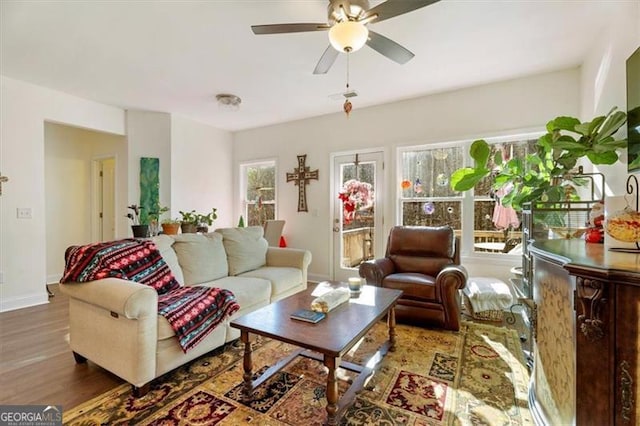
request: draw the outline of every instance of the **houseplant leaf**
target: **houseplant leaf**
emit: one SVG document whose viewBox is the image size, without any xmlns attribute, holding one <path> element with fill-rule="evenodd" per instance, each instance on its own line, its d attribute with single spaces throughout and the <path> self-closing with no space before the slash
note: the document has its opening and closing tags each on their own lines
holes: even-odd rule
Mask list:
<svg viewBox="0 0 640 426">
<path fill-rule="evenodd" d="M 626 121 L 626 114 L 621 111 L 615 111 L 612 115 L 608 116 L 602 127 L 596 137 L 594 141 L 598 142 L 614 134 Z"/>
<path fill-rule="evenodd" d="M 575 126 L 580 124 L 580 122 L 577 118 L 560 116 L 548 122 L 547 126 L 547 130 L 551 133 L 556 130 L 565 130 L 575 132 Z"/>
<path fill-rule="evenodd" d="M 587 152 L 587 156 L 592 163 L 597 165 L 602 164 L 610 165 L 615 163 L 618 159 L 618 154 L 614 151 L 609 151 L 600 153 L 594 152 L 596 151 Z"/>
<path fill-rule="evenodd" d="M 463 168 L 457 170 L 452 174 L 450 179 L 451 183 L 450 184 L 453 189 L 457 191 L 466 191 L 471 189 L 483 178 L 487 176 L 490 172 L 490 170 L 483 168 L 478 169 L 470 168 Z"/>
<path fill-rule="evenodd" d="M 564 149 L 568 150 L 575 149 L 580 149 L 578 150 L 584 149 L 584 145 L 581 143 L 576 141 L 569 137 L 565 138 L 567 139 L 559 139 L 552 145 L 555 147 Z"/>
<path fill-rule="evenodd" d="M 588 134 L 590 135 L 596 133 L 601 126 L 604 122 L 606 118 L 605 116 L 599 116 L 595 118 L 589 123 L 589 129 Z"/>
<path fill-rule="evenodd" d="M 470 155 L 475 161 L 475 168 L 486 168 L 486 165 L 491 152 L 491 150 L 487 142 L 483 140 L 477 140 L 472 143 L 470 150 Z"/>
</svg>

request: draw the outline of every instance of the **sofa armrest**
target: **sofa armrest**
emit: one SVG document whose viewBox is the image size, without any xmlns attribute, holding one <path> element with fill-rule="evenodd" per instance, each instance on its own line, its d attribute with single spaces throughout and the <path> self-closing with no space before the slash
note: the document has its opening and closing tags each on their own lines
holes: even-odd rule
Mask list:
<svg viewBox="0 0 640 426">
<path fill-rule="evenodd" d="M 94 281 L 78 283 L 67 283 L 59 285 L 61 291 L 70 297 L 116 313 L 130 319 L 137 319 L 150 316 L 156 316 L 158 312 L 158 296 L 156 290 L 148 286 L 134 282 L 115 278 L 106 278 Z"/>
<path fill-rule="evenodd" d="M 395 271 L 395 267 L 392 261 L 387 258 L 380 258 L 362 263 L 359 268 L 359 275 L 366 279 L 366 283 L 370 285 L 381 286 L 383 278 Z"/>
<path fill-rule="evenodd" d="M 310 251 L 302 249 L 289 248 L 269 247 L 266 254 L 266 266 L 277 267 L 288 267 L 300 269 L 302 272 L 302 284 L 307 285 L 307 271 L 312 259 L 312 255 Z"/>
<path fill-rule="evenodd" d="M 294 267 L 302 270 L 306 270 L 310 264 L 312 258 L 311 253 L 307 250 L 288 248 L 269 247 L 266 256 L 266 266 L 287 267 Z"/>
</svg>

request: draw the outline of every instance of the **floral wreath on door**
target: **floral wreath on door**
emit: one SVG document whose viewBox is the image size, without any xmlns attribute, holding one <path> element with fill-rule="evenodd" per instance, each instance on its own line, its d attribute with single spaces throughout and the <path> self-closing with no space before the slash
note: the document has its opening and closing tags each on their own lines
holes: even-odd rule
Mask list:
<svg viewBox="0 0 640 426">
<path fill-rule="evenodd" d="M 374 195 L 374 191 L 372 185 L 366 182 L 362 182 L 352 178 L 344 183 L 342 189 L 339 193 L 338 198 L 343 202 L 343 213 L 344 223 L 348 225 L 355 219 L 358 211 L 367 209 L 373 207 Z"/>
</svg>

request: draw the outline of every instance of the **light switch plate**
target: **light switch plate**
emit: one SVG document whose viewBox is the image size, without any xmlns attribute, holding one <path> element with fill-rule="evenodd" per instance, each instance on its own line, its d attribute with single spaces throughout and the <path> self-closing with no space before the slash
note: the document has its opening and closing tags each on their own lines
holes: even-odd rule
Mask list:
<svg viewBox="0 0 640 426">
<path fill-rule="evenodd" d="M 17 208 L 17 218 L 20 219 L 32 219 L 32 209 L 27 207 L 23 207 L 25 208 Z"/>
</svg>

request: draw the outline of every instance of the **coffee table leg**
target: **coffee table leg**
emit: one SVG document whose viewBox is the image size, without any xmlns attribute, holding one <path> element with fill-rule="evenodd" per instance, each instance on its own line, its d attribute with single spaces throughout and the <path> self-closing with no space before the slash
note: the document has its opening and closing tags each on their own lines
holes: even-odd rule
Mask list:
<svg viewBox="0 0 640 426">
<path fill-rule="evenodd" d="M 338 409 L 338 386 L 336 370 L 340 363 L 340 358 L 336 358 L 325 355 L 324 358 L 324 364 L 328 369 L 326 392 L 327 405 L 326 409 L 328 416 L 326 425 L 337 425 L 338 423 L 337 413 Z"/>
<path fill-rule="evenodd" d="M 252 354 L 251 343 L 249 337 L 249 333 L 243 330 L 241 332 L 241 340 L 244 344 L 244 352 L 243 365 L 244 371 L 243 375 L 244 383 L 244 392 L 247 399 L 251 398 L 253 390 L 252 381 Z"/>
<path fill-rule="evenodd" d="M 396 337 L 396 333 L 395 326 L 396 328 L 395 312 L 395 308 L 393 307 L 389 310 L 388 315 L 389 340 L 390 345 L 389 348 L 390 351 L 395 351 Z"/>
</svg>

